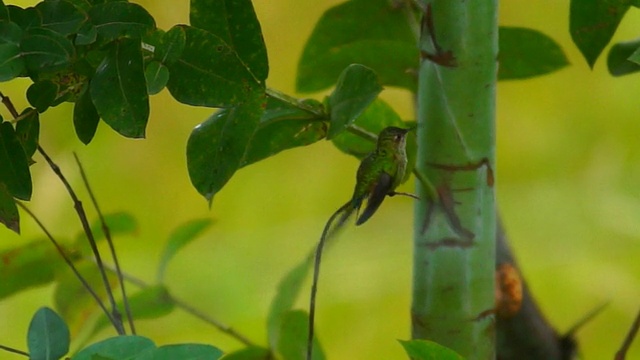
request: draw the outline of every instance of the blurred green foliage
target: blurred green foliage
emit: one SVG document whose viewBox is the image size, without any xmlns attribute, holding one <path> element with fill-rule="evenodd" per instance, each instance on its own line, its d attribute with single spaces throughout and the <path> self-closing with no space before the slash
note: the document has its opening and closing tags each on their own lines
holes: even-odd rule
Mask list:
<svg viewBox="0 0 640 360">
<path fill-rule="evenodd" d="M 501 3 L 500 25 L 534 28 L 548 34 L 561 44 L 572 66 L 548 76 L 524 81 L 501 83 L 498 88 L 498 200 L 507 231 L 528 283 L 547 317 L 561 333 L 597 304 L 609 300 L 612 305 L 577 334 L 584 360 L 612 358 L 637 310 L 640 297 L 640 196 L 640 157 L 637 97 L 640 90 L 638 75 L 612 78 L 601 60 L 590 71 L 568 33 L 569 1 L 546 0 L 533 3 L 518 0 Z M 325 142 L 292 151 L 239 171 L 216 199 L 212 210 L 189 183 L 184 152 L 191 129 L 210 115 L 211 110 L 178 104 L 165 90 L 150 99 L 151 117 L 144 142 L 126 139 L 100 124 L 90 147 L 77 140 L 70 117 L 72 106 L 64 103 L 40 118 L 41 141 L 78 189 L 82 184 L 70 151 L 77 151 L 104 211 L 126 210 L 139 219 L 139 234 L 116 239 L 123 268 L 147 280 L 155 279 L 156 263 L 167 235 L 178 225 L 193 218 L 212 217 L 217 222 L 203 238 L 187 246 L 175 260 L 166 279 L 173 292 L 262 344 L 266 344 L 265 318 L 279 278 L 311 250 L 328 215 L 351 194 L 357 162 Z M 410 249 L 412 205 L 409 199 L 395 198 L 380 209 L 385 215 L 361 228 L 346 230 L 341 241 L 326 254 L 318 334 L 326 352 L 336 359 L 363 358 L 403 359 L 403 349 L 394 339 L 409 337 Z M 269 86 L 292 94 L 296 65 L 305 41 L 323 10 L 340 1 L 254 0 L 269 53 Z M 31 207 L 58 238 L 72 238 L 79 226 L 67 194 L 43 161 L 32 166 L 34 185 Z M 213 342 L 226 352 L 242 345 L 186 314 L 175 311 L 164 319 L 139 322 L 139 330 L 158 344 L 173 342 Z M 0 302 L 0 337 L 3 343 L 23 348 L 31 314 L 53 301 L 53 287 L 34 289 Z M 188 22 L 188 2 L 138 1 L 152 13 L 161 29 Z M 39 228 L 25 217 L 21 236 L 0 228 L 0 250 L 42 237 Z M 385 89 L 381 96 L 407 119 L 414 117 L 411 101 L 403 90 Z M 612 41 L 621 42 L 637 36 L 638 11 L 632 8 L 623 19 Z M 19 80 L 2 86 L 19 109 L 26 108 L 27 81 Z M 636 342 L 628 358 L 640 357 L 640 348 Z M 8 354 L 6 359 L 23 358 Z"/>
</svg>

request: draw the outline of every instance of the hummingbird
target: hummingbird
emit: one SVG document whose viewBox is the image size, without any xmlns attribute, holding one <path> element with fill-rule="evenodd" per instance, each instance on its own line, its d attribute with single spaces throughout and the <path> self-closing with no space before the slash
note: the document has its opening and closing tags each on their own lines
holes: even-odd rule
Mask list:
<svg viewBox="0 0 640 360">
<path fill-rule="evenodd" d="M 313 349 L 315 303 L 322 251 L 328 237 L 343 226 L 353 213 L 358 213 L 365 199 L 367 203 L 362 213 L 356 216 L 356 225 L 360 225 L 366 222 L 377 210 L 387 195 L 392 196 L 396 195 L 395 189 L 399 186 L 405 176 L 405 172 L 407 167 L 406 140 L 407 135 L 410 130 L 396 127 L 386 127 L 379 133 L 376 148 L 361 161 L 356 176 L 356 184 L 351 199 L 338 209 L 327 221 L 315 253 L 314 271 L 310 299 L 307 351 L 306 359 L 311 360 Z M 340 217 L 335 227 L 331 226 L 338 216 Z"/>
</svg>

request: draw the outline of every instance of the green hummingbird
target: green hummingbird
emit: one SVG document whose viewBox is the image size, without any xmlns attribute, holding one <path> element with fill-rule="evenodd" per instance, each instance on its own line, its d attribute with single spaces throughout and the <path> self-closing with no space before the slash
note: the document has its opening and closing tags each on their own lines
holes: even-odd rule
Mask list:
<svg viewBox="0 0 640 360">
<path fill-rule="evenodd" d="M 354 212 L 358 213 L 365 199 L 367 203 L 365 209 L 356 219 L 356 225 L 360 225 L 366 222 L 377 210 L 387 195 L 392 196 L 397 194 L 395 190 L 403 180 L 407 166 L 406 143 L 406 138 L 410 129 L 404 129 L 396 127 L 386 127 L 379 133 L 376 148 L 362 160 L 357 171 L 355 188 L 351 199 L 336 211 L 330 218 L 326 224 L 316 250 L 315 254 L 314 271 L 310 301 L 307 353 L 306 359 L 311 360 L 313 347 L 315 308 L 315 303 L 322 251 L 327 238 L 341 228 Z M 336 226 L 331 227 L 337 216 L 341 216 Z"/>
</svg>

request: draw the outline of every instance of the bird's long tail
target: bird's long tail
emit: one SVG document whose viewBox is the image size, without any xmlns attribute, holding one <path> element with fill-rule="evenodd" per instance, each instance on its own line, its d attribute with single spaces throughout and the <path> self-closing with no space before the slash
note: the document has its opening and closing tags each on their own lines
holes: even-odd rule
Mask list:
<svg viewBox="0 0 640 360">
<path fill-rule="evenodd" d="M 314 332 L 315 308 L 318 280 L 319 280 L 320 266 L 323 248 L 327 240 L 333 236 L 338 231 L 341 229 L 357 208 L 355 208 L 350 200 L 334 212 L 327 222 L 324 228 L 315 253 L 313 276 L 309 307 L 309 312 L 308 335 L 306 360 L 312 360 Z M 332 226 L 338 216 L 340 216 L 338 223 L 334 226 Z"/>
</svg>

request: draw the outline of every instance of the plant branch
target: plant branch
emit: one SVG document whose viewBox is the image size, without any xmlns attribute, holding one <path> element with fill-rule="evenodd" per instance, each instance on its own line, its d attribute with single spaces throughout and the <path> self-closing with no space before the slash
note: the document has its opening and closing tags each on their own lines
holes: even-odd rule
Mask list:
<svg viewBox="0 0 640 360">
<path fill-rule="evenodd" d="M 16 204 L 23 209 L 26 213 L 30 215 L 45 234 L 52 243 L 58 252 L 69 267 L 81 283 L 85 289 L 89 292 L 96 302 L 105 313 L 111 323 L 115 325 L 115 321 L 106 308 L 106 307 L 96 292 L 91 287 L 84 277 L 79 272 L 71 259 L 67 255 L 61 245 L 59 244 L 48 230 L 35 214 L 20 201 L 16 201 Z"/>
<path fill-rule="evenodd" d="M 119 335 L 123 335 L 126 333 L 123 326 L 121 316 L 117 308 L 112 289 L 111 289 L 103 264 L 100 253 L 81 201 L 80 201 L 66 178 L 62 173 L 60 169 L 47 154 L 39 144 L 36 150 L 43 156 L 50 167 L 62 182 L 73 201 L 75 210 L 81 222 L 84 231 L 86 235 L 97 263 L 98 268 L 102 278 L 111 307 L 113 322 L 115 328 Z"/>
<path fill-rule="evenodd" d="M 83 167 L 75 151 L 73 154 L 79 169 L 83 181 L 91 200 L 100 220 L 102 229 L 109 247 L 109 249 L 115 265 L 115 272 L 119 280 L 120 288 L 123 298 L 123 302 L 128 321 L 132 334 L 136 334 L 135 327 L 123 279 L 122 272 L 111 236 L 110 230 L 106 223 L 97 201 L 92 190 Z"/>
<path fill-rule="evenodd" d="M 266 91 L 267 96 L 277 99 L 290 105 L 297 108 L 310 113 L 318 117 L 324 118 L 325 116 L 324 112 L 307 104 L 303 101 L 272 88 L 267 88 Z"/>
<path fill-rule="evenodd" d="M 615 360 L 624 360 L 629 349 L 635 337 L 640 329 L 640 311 L 639 311 L 620 348 L 617 352 L 615 356 Z"/>
<path fill-rule="evenodd" d="M 29 357 L 30 355 L 26 352 L 9 347 L 1 345 L 0 344 L 0 349 L 9 352 Z"/>
</svg>

